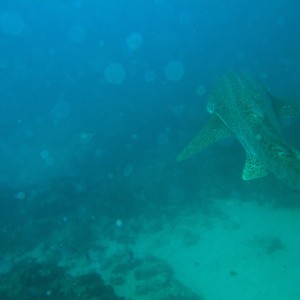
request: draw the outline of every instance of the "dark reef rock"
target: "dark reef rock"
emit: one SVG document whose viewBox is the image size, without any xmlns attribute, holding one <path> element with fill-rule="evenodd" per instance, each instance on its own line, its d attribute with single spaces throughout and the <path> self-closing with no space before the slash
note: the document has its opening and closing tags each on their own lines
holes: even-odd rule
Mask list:
<svg viewBox="0 0 300 300">
<path fill-rule="evenodd" d="M 76 277 L 73 277 L 68 274 L 67 270 L 54 264 L 42 264 L 31 261 L 28 260 L 18 264 L 8 273 L 0 276 L 0 300 L 41 300 L 45 299 L 84 300 L 119 300 L 124 298 L 117 297 L 112 287 L 105 285 L 100 275 L 96 273 L 92 273 Z"/>
</svg>

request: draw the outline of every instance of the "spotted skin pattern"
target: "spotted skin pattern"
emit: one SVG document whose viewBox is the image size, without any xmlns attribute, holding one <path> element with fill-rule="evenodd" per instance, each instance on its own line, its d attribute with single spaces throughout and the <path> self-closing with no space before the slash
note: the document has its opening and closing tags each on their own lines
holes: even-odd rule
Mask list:
<svg viewBox="0 0 300 300">
<path fill-rule="evenodd" d="M 268 172 L 272 173 L 291 187 L 300 191 L 300 155 L 298 151 L 294 149 L 284 141 L 281 131 L 278 116 L 300 116 L 300 105 L 293 103 L 287 103 L 272 96 L 261 83 L 257 81 L 247 74 L 240 72 L 230 72 L 222 78 L 213 91 L 210 97 L 207 106 L 207 110 L 212 115 L 208 122 L 182 151 L 177 157 L 177 161 L 182 161 L 194 155 L 219 140 L 232 135 L 236 137 L 246 151 L 246 161 L 242 176 L 243 180 L 250 180 L 265 176 Z"/>
</svg>

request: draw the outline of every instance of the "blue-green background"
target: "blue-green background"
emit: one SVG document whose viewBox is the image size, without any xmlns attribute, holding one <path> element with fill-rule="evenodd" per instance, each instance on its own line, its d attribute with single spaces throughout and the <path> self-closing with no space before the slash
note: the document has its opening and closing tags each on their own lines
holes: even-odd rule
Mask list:
<svg viewBox="0 0 300 300">
<path fill-rule="evenodd" d="M 300 3 L 295 0 L 228 0 L 173 1 L 169 0 L 116 0 L 38 1 L 2 0 L 0 4 L 0 171 L 0 251 L 6 253 L 21 249 L 29 249 L 58 229 L 62 221 L 75 215 L 81 227 L 90 228 L 89 217 L 127 220 L 142 215 L 154 217 L 171 204 L 178 208 L 196 203 L 206 206 L 210 199 L 218 197 L 230 197 L 254 200 L 272 201 L 279 205 L 297 205 L 297 196 L 271 176 L 252 182 L 242 182 L 241 175 L 244 159 L 244 151 L 235 140 L 225 141 L 184 162 L 176 163 L 176 156 L 208 118 L 205 106 L 210 92 L 217 80 L 228 70 L 246 70 L 262 81 L 275 96 L 297 100 L 300 95 L 299 75 L 300 63 Z M 121 84 L 109 84 L 104 72 L 111 63 L 121 64 L 127 76 Z M 296 147 L 300 148 L 298 120 L 283 120 L 285 137 Z M 183 65 L 184 73 L 180 80 L 170 80 L 166 74 L 166 67 L 172 60 Z M 142 39 L 141 46 L 132 50 L 128 44 L 128 36 L 137 32 Z M 146 76 L 148 70 L 155 72 L 155 80 L 148 82 Z M 197 95 L 199 85 L 205 88 L 203 95 Z M 84 140 L 89 133 L 91 140 Z"/>
</svg>

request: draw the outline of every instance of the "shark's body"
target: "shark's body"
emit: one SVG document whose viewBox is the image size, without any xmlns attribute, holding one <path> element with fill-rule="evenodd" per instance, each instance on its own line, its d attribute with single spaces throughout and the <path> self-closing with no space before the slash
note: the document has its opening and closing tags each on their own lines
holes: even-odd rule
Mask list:
<svg viewBox="0 0 300 300">
<path fill-rule="evenodd" d="M 212 115 L 211 119 L 201 130 L 198 134 L 183 150 L 178 156 L 177 160 L 181 161 L 195 154 L 215 142 L 225 137 L 233 135 L 236 137 L 246 151 L 246 161 L 243 172 L 243 179 L 248 180 L 264 176 L 269 172 L 273 173 L 277 177 L 293 188 L 300 191 L 300 154 L 283 140 L 278 118 L 280 116 L 287 116 L 291 115 L 300 116 L 300 105 L 294 105 L 284 104 L 270 95 L 268 91 L 259 83 L 249 76 L 242 73 L 230 73 L 221 80 L 214 90 L 208 102 L 207 109 Z"/>
</svg>

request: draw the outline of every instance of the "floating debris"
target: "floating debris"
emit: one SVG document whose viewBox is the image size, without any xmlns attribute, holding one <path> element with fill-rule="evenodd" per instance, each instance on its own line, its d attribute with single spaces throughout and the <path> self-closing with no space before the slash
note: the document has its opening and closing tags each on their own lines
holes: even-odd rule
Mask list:
<svg viewBox="0 0 300 300">
<path fill-rule="evenodd" d="M 121 84 L 125 79 L 126 77 L 126 73 L 123 66 L 120 64 L 116 63 L 112 63 L 108 65 L 108 66 L 104 71 L 104 75 L 107 82 L 107 83 L 117 85 Z"/>
<path fill-rule="evenodd" d="M 127 37 L 126 41 L 128 48 L 131 51 L 135 51 L 142 47 L 143 42 L 143 38 L 141 34 L 138 32 L 133 32 Z"/>
<path fill-rule="evenodd" d="M 206 92 L 206 89 L 204 85 L 199 85 L 198 87 L 197 85 L 196 92 L 197 96 L 204 96 Z"/>
<path fill-rule="evenodd" d="M 165 75 L 168 80 L 173 81 L 180 81 L 182 78 L 185 72 L 182 62 L 173 60 L 171 60 L 166 66 L 164 69 Z"/>
</svg>

